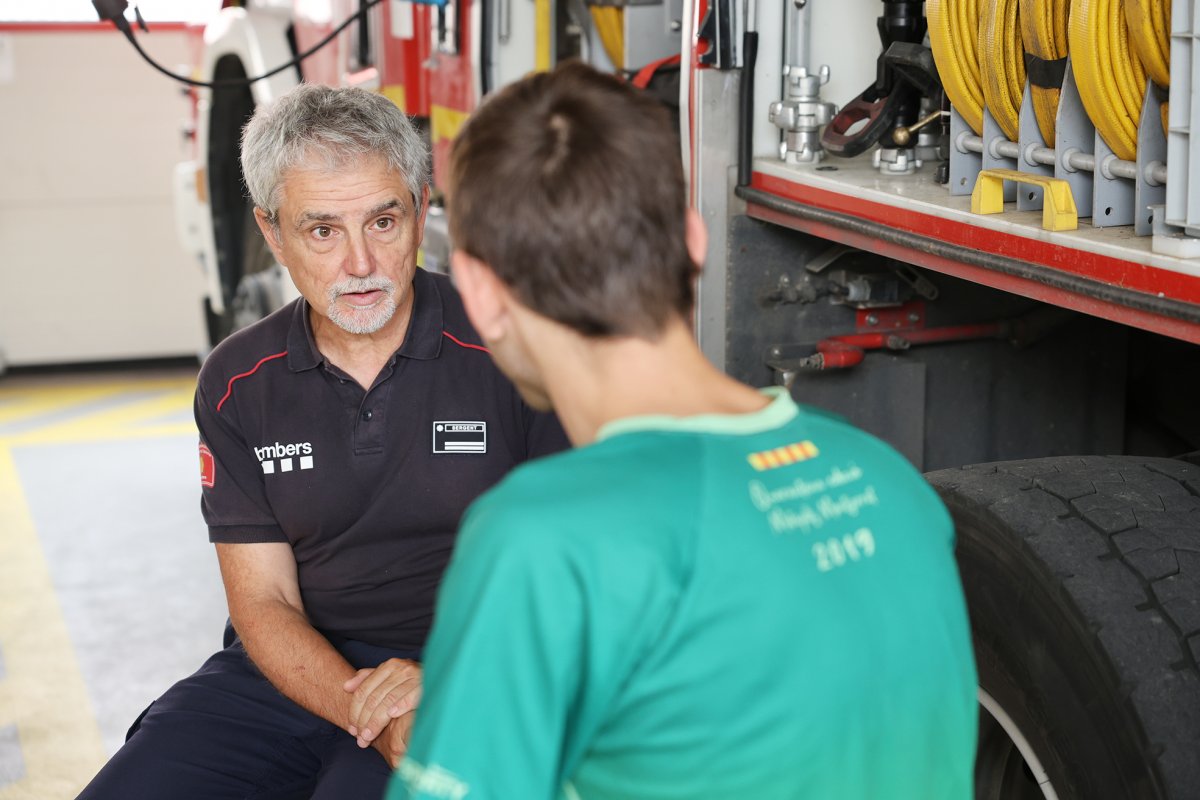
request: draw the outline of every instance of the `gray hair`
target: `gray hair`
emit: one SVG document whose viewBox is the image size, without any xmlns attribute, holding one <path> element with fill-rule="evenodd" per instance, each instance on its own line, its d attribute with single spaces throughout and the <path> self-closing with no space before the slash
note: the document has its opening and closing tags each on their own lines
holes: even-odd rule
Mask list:
<svg viewBox="0 0 1200 800">
<path fill-rule="evenodd" d="M 404 178 L 419 211 L 424 188 L 428 185 L 430 168 L 428 147 L 405 113 L 383 96 L 358 88 L 334 88 L 313 84 L 301 84 L 268 106 L 259 107 L 243 131 L 241 159 L 243 174 L 253 202 L 277 225 L 282 181 L 286 172 L 314 158 L 323 159 L 328 168 L 335 168 L 356 157 L 375 155 L 383 157 L 389 166 Z"/>
</svg>

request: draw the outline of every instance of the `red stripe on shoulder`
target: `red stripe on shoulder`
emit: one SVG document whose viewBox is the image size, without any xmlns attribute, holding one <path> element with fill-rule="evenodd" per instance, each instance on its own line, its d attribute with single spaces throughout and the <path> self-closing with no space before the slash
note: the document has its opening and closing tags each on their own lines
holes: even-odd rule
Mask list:
<svg viewBox="0 0 1200 800">
<path fill-rule="evenodd" d="M 448 332 L 443 329 L 443 335 L 448 338 L 456 344 L 464 348 L 473 349 L 481 351 L 490 354 L 490 350 L 484 346 L 463 342 Z"/>
<path fill-rule="evenodd" d="M 234 376 L 228 381 L 226 393 L 216 405 L 216 411 L 219 413 L 223 405 L 231 396 L 234 384 L 238 380 L 251 376 L 256 373 L 263 364 L 269 361 L 283 357 L 287 355 L 287 350 L 278 353 L 266 356 L 259 360 L 252 369 Z"/>
</svg>

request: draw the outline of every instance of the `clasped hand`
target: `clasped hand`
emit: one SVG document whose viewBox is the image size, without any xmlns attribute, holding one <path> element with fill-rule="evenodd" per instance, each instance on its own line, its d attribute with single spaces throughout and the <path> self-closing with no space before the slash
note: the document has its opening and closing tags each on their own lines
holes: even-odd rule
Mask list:
<svg viewBox="0 0 1200 800">
<path fill-rule="evenodd" d="M 394 768 L 404 753 L 415 710 L 421 698 L 422 678 L 421 666 L 414 661 L 392 658 L 373 669 L 362 669 L 344 684 L 344 689 L 352 695 L 347 732 L 356 737 L 359 747 L 375 746 Z"/>
</svg>

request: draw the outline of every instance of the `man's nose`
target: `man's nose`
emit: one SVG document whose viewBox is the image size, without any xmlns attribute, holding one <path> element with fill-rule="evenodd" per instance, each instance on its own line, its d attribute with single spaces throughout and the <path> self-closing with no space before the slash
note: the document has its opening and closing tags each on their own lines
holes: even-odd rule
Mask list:
<svg viewBox="0 0 1200 800">
<path fill-rule="evenodd" d="M 371 250 L 365 236 L 352 234 L 349 239 L 349 251 L 347 255 L 347 263 L 345 267 L 347 274 L 357 277 L 366 277 L 374 272 L 374 261 Z"/>
</svg>

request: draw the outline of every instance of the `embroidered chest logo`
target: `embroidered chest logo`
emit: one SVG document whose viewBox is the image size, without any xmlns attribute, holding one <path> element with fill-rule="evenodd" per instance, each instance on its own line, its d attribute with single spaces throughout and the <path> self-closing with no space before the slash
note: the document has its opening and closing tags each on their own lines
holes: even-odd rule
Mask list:
<svg viewBox="0 0 1200 800">
<path fill-rule="evenodd" d="M 808 460 L 819 455 L 819 449 L 810 441 L 806 440 L 782 447 L 750 454 L 747 459 L 752 467 L 758 471 L 765 471 Z"/>
<path fill-rule="evenodd" d="M 297 469 L 305 470 L 314 468 L 313 448 L 310 442 L 286 444 L 277 443 L 253 448 L 254 452 L 260 462 L 263 474 L 272 474 L 290 472 Z"/>
<path fill-rule="evenodd" d="M 481 421 L 436 421 L 433 425 L 433 453 L 487 453 L 487 424 Z"/>
</svg>

